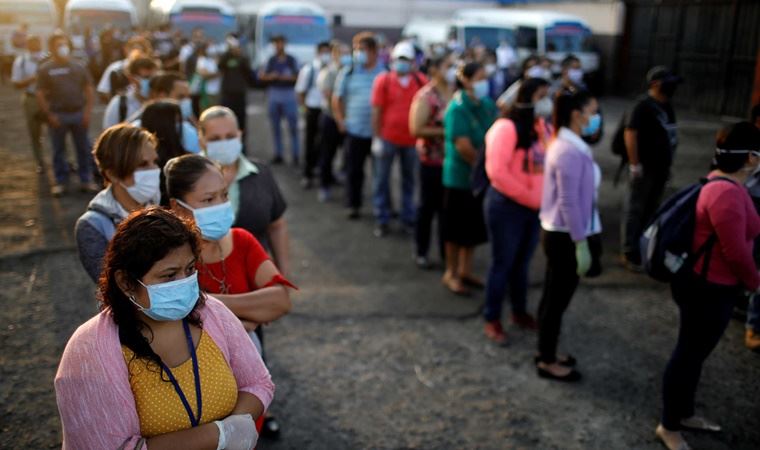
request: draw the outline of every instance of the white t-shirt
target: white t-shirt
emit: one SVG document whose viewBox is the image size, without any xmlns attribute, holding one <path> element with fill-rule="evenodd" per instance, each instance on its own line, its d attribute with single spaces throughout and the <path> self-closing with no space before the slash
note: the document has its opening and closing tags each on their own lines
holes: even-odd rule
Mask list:
<svg viewBox="0 0 760 450">
<path fill-rule="evenodd" d="M 110 99 L 103 116 L 103 129 L 113 126 L 122 122 L 119 116 L 119 109 L 122 95 L 117 95 Z M 136 98 L 134 90 L 131 86 L 125 95 L 126 99 L 126 113 L 123 120 L 125 121 L 140 110 L 142 106 L 141 102 Z"/>
<path fill-rule="evenodd" d="M 111 74 L 123 70 L 126 66 L 128 59 L 123 60 L 115 61 L 108 66 L 104 72 L 100 80 L 96 89 L 98 93 L 105 95 L 111 95 Z"/>
<path fill-rule="evenodd" d="M 39 63 L 39 57 L 32 55 L 27 52 L 24 52 L 15 58 L 12 68 L 11 80 L 14 84 L 31 77 L 36 74 Z M 36 83 L 33 83 L 26 87 L 25 91 L 31 94 L 35 93 L 36 87 Z"/>
<path fill-rule="evenodd" d="M 321 63 L 315 61 L 301 68 L 299 72 L 295 87 L 295 92 L 301 94 L 306 94 L 305 103 L 308 108 L 319 109 L 322 105 L 322 95 L 318 87 L 318 79 L 321 66 Z"/>
<path fill-rule="evenodd" d="M 219 74 L 219 71 L 217 63 L 214 59 L 207 56 L 202 56 L 197 59 L 196 72 L 202 71 L 213 74 Z M 219 95 L 221 88 L 221 76 L 217 76 L 214 78 L 206 80 L 206 86 L 205 90 L 208 95 Z"/>
</svg>

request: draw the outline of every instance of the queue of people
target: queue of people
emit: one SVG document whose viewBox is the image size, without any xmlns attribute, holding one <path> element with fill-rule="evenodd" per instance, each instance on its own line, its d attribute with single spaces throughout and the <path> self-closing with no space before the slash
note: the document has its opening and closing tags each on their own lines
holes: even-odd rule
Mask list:
<svg viewBox="0 0 760 450">
<path fill-rule="evenodd" d="M 538 377 L 570 383 L 582 379 L 577 358 L 558 350 L 563 317 L 582 278 L 600 275 L 602 223 L 598 208 L 601 173 L 591 148 L 601 137 L 603 120 L 596 97 L 585 89 L 580 61 L 571 55 L 562 62 L 559 80 L 552 80 L 551 61 L 538 55 L 525 58 L 520 76 L 502 92 L 494 87 L 494 72 L 505 79 L 504 64 L 493 70 L 498 55 L 439 52 L 420 61 L 414 44 L 402 40 L 385 56 L 372 32 L 358 33 L 349 46 L 338 41 L 319 43 L 315 59 L 301 68 L 285 50 L 285 37 L 273 37 L 275 53 L 258 75 L 251 72 L 236 36 L 229 36 L 221 56 L 197 29 L 187 43 L 159 58 L 150 41 L 140 36 L 125 42 L 124 59 L 109 64 L 96 90 L 108 100 L 101 133 L 90 153 L 87 131 L 96 94 L 91 74 L 72 58 L 67 36 L 54 35 L 49 42 L 50 58 L 43 54 L 39 39 L 28 38 L 28 52 L 14 64 L 14 83 L 21 90 L 35 157 L 43 171 L 39 117 L 48 123 L 54 152 L 55 196 L 65 193 L 68 174 L 63 141 L 69 131 L 75 138 L 82 191 L 97 193 L 75 226 L 81 264 L 98 287 L 101 312 L 77 330 L 67 346 L 55 382 L 66 448 L 128 447 L 133 448 L 253 448 L 260 432 L 280 430 L 276 420 L 266 413 L 275 389 L 267 371 L 262 327 L 286 315 L 292 306 L 285 199 L 268 164 L 249 157 L 253 150 L 246 146 L 246 91 L 256 79 L 266 83 L 276 165 L 285 161 L 281 122 L 288 121 L 292 165 L 303 165 L 303 188 L 311 189 L 319 171 L 319 202 L 331 201 L 336 186 L 344 182 L 349 220 L 361 218 L 368 158 L 371 162 L 374 237 L 383 238 L 393 232 L 392 221 L 397 214 L 403 231 L 414 236 L 414 262 L 422 269 L 433 268 L 430 255 L 434 220 L 438 226 L 436 244 L 445 267 L 441 281 L 446 290 L 465 297 L 484 289 L 483 328 L 487 340 L 502 346 L 509 341 L 502 322 L 503 300 L 510 295 L 512 325 L 537 333 L 537 351 L 533 361 Z M 655 432 L 669 449 L 687 449 L 681 429 L 720 430 L 717 424 L 695 415 L 693 400 L 702 364 L 720 339 L 743 289 L 757 291 L 759 282 L 751 245 L 760 232 L 757 213 L 744 186 L 757 187 L 760 141 L 757 123 L 739 124 L 722 132 L 716 144 L 714 183 L 705 186 L 696 209 L 695 249 L 713 239 L 713 250 L 671 283 L 681 315 L 679 339 L 665 373 L 662 422 Z M 648 91 L 623 126 L 631 186 L 626 208 L 623 254 L 629 269 L 642 266 L 637 242 L 659 206 L 677 145 L 675 115 L 669 103 L 681 78 L 662 66 L 647 74 Z M 542 297 L 534 316 L 527 301 L 531 260 L 540 241 L 547 259 Z M 490 265 L 486 280 L 472 272 L 475 248 L 490 243 Z M 758 295 L 750 302 L 746 346 L 758 349 Z M 394 211 L 391 181 L 395 157 L 401 161 L 401 211 Z M 115 395 L 123 400 L 118 423 L 105 423 L 107 402 Z M 299 103 L 307 125 L 302 156 L 298 130 Z M 82 367 L 94 367 L 87 387 L 81 378 Z M 93 183 L 93 160 L 106 187 Z M 334 167 L 339 147 L 344 147 L 343 166 Z M 128 370 L 115 373 L 123 360 Z"/>
</svg>

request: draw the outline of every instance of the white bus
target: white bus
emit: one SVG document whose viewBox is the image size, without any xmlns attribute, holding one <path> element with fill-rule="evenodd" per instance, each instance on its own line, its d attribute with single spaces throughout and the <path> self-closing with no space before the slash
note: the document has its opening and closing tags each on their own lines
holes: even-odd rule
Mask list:
<svg viewBox="0 0 760 450">
<path fill-rule="evenodd" d="M 407 23 L 402 30 L 402 37 L 414 39 L 417 45 L 424 49 L 428 49 L 432 44 L 444 44 L 448 41 L 451 25 L 451 21 L 447 20 L 414 19 Z"/>
<path fill-rule="evenodd" d="M 169 22 L 173 28 L 181 31 L 184 36 L 189 38 L 193 29 L 200 28 L 211 41 L 218 44 L 223 43 L 227 34 L 239 31 L 235 10 L 226 0 L 178 0 L 168 4 L 169 8 L 163 11 L 163 22 Z"/>
<path fill-rule="evenodd" d="M 284 36 L 287 41 L 286 51 L 297 59 L 299 66 L 308 63 L 315 57 L 316 45 L 321 42 L 330 40 L 332 35 L 331 28 L 325 11 L 319 6 L 313 3 L 305 2 L 278 1 L 267 3 L 252 10 L 241 9 L 241 14 L 251 17 L 255 14 L 255 27 L 253 31 L 254 40 L 253 45 L 253 61 L 256 68 L 264 66 L 273 53 L 273 48 L 270 42 L 271 38 L 278 35 Z"/>
<path fill-rule="evenodd" d="M 566 55 L 573 54 L 580 59 L 584 71 L 590 73 L 599 69 L 599 56 L 592 46 L 592 32 L 589 26 L 579 17 L 567 14 L 543 11 L 526 11 L 510 9 L 474 9 L 457 11 L 454 17 L 454 28 L 460 45 L 464 47 L 479 43 L 491 49 L 497 48 L 501 40 L 507 40 L 515 47 L 521 60 L 530 54 L 544 54 L 554 61 L 559 63 Z"/>
<path fill-rule="evenodd" d="M 137 12 L 133 3 L 128 0 L 69 0 L 66 5 L 64 13 L 64 26 L 66 30 L 78 29 L 81 33 L 85 28 L 90 28 L 93 32 L 97 32 L 107 26 L 124 30 L 128 30 L 138 25 Z"/>
<path fill-rule="evenodd" d="M 11 38 L 13 34 L 18 28 L 23 22 L 29 26 L 28 33 L 40 36 L 43 40 L 43 46 L 48 36 L 52 34 L 58 24 L 58 19 L 56 9 L 52 0 L 0 0 L 0 54 L 11 56 L 16 54 L 19 49 L 14 48 Z"/>
</svg>

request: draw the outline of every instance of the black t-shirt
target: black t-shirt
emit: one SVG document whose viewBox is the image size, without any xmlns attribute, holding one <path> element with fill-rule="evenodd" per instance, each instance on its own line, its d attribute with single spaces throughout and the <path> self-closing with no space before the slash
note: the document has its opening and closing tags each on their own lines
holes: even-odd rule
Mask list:
<svg viewBox="0 0 760 450">
<path fill-rule="evenodd" d="M 661 103 L 648 95 L 639 101 L 634 108 L 627 123 L 627 128 L 637 131 L 637 141 L 639 158 L 646 171 L 669 171 L 678 142 L 675 112 L 669 103 Z"/>
<path fill-rule="evenodd" d="M 258 168 L 259 172 L 248 176 L 239 181 L 239 207 L 236 220 L 233 226 L 242 228 L 252 233 L 267 251 L 271 251 L 271 242 L 269 241 L 268 230 L 269 225 L 282 217 L 287 207 L 287 204 L 269 167 L 260 161 L 252 160 Z"/>
<path fill-rule="evenodd" d="M 295 58 L 290 55 L 285 55 L 283 59 L 280 59 L 277 55 L 273 55 L 268 61 L 265 72 L 268 74 L 275 73 L 281 75 L 297 77 L 299 69 Z M 295 77 L 293 81 L 282 81 L 278 80 L 269 82 L 269 86 L 274 87 L 282 87 L 286 88 L 295 86 Z"/>
<path fill-rule="evenodd" d="M 92 85 L 92 80 L 89 72 L 80 64 L 73 59 L 61 64 L 53 59 L 42 64 L 38 70 L 38 88 L 43 92 L 52 112 L 78 112 L 86 105 L 85 90 L 88 85 Z"/>
<path fill-rule="evenodd" d="M 218 67 L 221 74 L 221 92 L 227 94 L 238 94 L 245 93 L 252 80 L 252 74 L 249 60 L 245 57 L 241 55 L 235 55 L 229 52 L 225 52 L 221 57 L 218 63 Z"/>
</svg>

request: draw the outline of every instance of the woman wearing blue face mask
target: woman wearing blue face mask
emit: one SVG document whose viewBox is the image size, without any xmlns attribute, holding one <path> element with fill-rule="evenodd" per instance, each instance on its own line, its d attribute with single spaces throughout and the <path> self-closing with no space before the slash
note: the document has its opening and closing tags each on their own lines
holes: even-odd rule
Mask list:
<svg viewBox="0 0 760 450">
<path fill-rule="evenodd" d="M 472 275 L 472 260 L 475 247 L 485 242 L 487 238 L 482 209 L 482 198 L 476 198 L 473 193 L 471 176 L 472 168 L 484 146 L 486 133 L 497 117 L 497 108 L 488 96 L 489 86 L 484 67 L 478 63 L 468 63 L 457 70 L 457 83 L 458 89 L 448 107 L 444 117 L 444 128 L 445 144 L 443 168 L 444 201 L 442 219 L 446 256 L 446 271 L 442 280 L 446 288 L 458 295 L 469 295 L 469 287 L 483 288 L 485 283 Z"/>
<path fill-rule="evenodd" d="M 107 187 L 97 194 L 89 204 L 87 210 L 78 220 L 75 227 L 75 236 L 77 241 L 79 256 L 83 266 L 92 280 L 96 283 L 101 274 L 102 260 L 109 242 L 114 233 L 116 226 L 132 212 L 151 204 L 158 204 L 160 200 L 160 170 L 157 164 L 158 156 L 156 149 L 157 142 L 155 136 L 140 128 L 128 125 L 117 125 L 104 131 L 94 145 L 93 156 Z"/>
<path fill-rule="evenodd" d="M 261 416 L 272 400 L 274 389 L 269 373 L 237 318 L 219 301 L 200 293 L 196 265 L 201 253 L 200 237 L 192 224 L 159 207 L 152 207 L 134 214 L 120 225 L 106 255 L 98 290 L 102 311 L 79 328 L 68 342 L 55 379 L 56 397 L 63 427 L 63 449 L 127 448 L 134 449 L 252 449 L 258 438 L 254 421 Z"/>
<path fill-rule="evenodd" d="M 232 227 L 234 216 L 228 197 L 228 189 L 220 168 L 210 160 L 198 155 L 186 155 L 169 161 L 165 168 L 166 183 L 172 211 L 181 217 L 193 220 L 199 228 L 203 239 L 200 259 L 197 264 L 200 284 L 204 291 L 214 294 L 241 320 L 249 331 L 254 331 L 258 326 L 269 323 L 284 315 L 290 310 L 291 304 L 287 287 L 293 287 L 279 272 L 255 237 L 244 229 Z"/>
<path fill-rule="evenodd" d="M 554 127 L 557 132 L 556 138 L 549 146 L 544 166 L 544 183 L 540 214 L 543 247 L 547 260 L 544 289 L 538 312 L 538 355 L 535 360 L 538 375 L 544 378 L 571 382 L 580 380 L 581 374 L 574 369 L 575 359 L 569 356 L 558 356 L 557 349 L 563 315 L 573 296 L 581 278 L 601 271 L 598 265 L 599 249 L 595 244 L 602 229 L 597 205 L 598 191 L 601 180 L 601 172 L 593 157 L 591 149 L 582 137 L 596 134 L 600 125 L 597 100 L 586 91 L 562 92 L 555 101 Z"/>
</svg>

